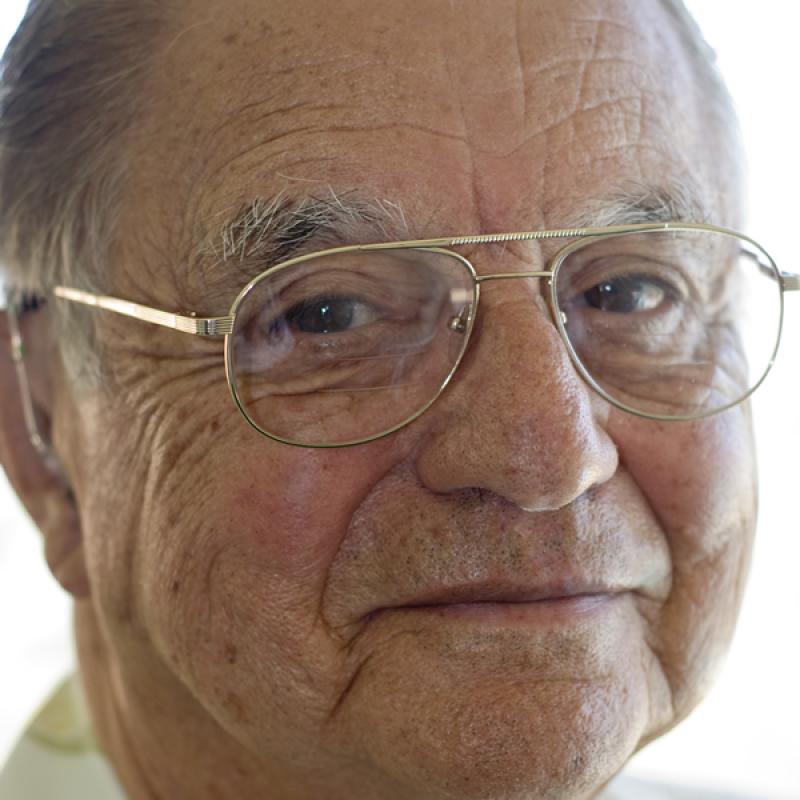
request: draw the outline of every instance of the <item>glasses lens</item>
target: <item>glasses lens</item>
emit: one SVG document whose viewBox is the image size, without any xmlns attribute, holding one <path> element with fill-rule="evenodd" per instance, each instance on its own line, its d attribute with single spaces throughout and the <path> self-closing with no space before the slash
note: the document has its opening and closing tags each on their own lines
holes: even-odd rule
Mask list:
<svg viewBox="0 0 800 800">
<path fill-rule="evenodd" d="M 434 400 L 451 375 L 466 346 L 468 326 L 475 300 L 474 282 L 466 266 L 454 255 L 429 250 L 383 249 L 326 254 L 268 272 L 239 299 L 228 354 L 231 377 L 238 402 L 253 424 L 264 432 L 288 442 L 307 445 L 332 445 L 363 441 L 389 431 L 418 415 Z"/>
<path fill-rule="evenodd" d="M 779 339 L 782 311 L 779 273 L 768 255 L 755 244 L 731 234 L 694 229 L 672 231 L 638 232 L 587 240 L 568 253 L 557 269 L 555 289 L 563 330 L 574 351 L 578 365 L 609 399 L 634 411 L 661 417 L 700 417 L 742 400 L 757 386 L 769 370 Z"/>
</svg>

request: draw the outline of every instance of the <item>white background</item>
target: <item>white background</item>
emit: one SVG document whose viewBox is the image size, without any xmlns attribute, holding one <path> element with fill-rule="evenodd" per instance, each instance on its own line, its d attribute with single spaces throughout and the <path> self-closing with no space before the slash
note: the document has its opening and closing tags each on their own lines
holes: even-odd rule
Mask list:
<svg viewBox="0 0 800 800">
<path fill-rule="evenodd" d="M 798 452 L 800 445 L 800 296 L 788 295 L 784 345 L 775 369 L 755 398 L 760 451 L 762 508 L 753 570 L 741 622 L 726 669 L 704 705 L 689 720 L 634 759 L 630 772 L 683 782 L 725 787 L 765 798 L 800 798 L 800 526 L 797 519 L 800 495 Z M 795 0 L 688 0 L 715 50 L 738 104 L 750 156 L 751 178 L 751 216 L 748 231 L 766 246 L 783 270 L 800 272 L 797 237 L 800 126 L 796 112 L 800 71 L 797 33 L 800 22 L 800 3 Z M 69 602 L 44 568 L 40 541 L 0 474 L 0 763 L 40 699 L 74 661 L 69 630 Z M 12 33 L 23 11 L 23 0 L 0 0 L 0 50 Z"/>
</svg>

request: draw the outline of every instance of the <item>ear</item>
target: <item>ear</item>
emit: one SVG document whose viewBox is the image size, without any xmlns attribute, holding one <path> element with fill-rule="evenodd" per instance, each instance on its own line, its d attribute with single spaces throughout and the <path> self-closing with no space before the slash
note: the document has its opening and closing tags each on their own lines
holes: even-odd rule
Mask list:
<svg viewBox="0 0 800 800">
<path fill-rule="evenodd" d="M 24 368 L 30 392 L 31 403 L 45 448 L 37 448 L 32 441 L 24 415 L 23 391 L 12 354 L 11 329 L 7 312 L 0 312 L 0 395 L 3 399 L 0 415 L 0 460 L 14 489 L 44 537 L 46 559 L 53 574 L 64 589 L 77 598 L 86 597 L 90 591 L 84 557 L 81 524 L 75 497 L 49 441 L 57 357 L 49 333 L 47 306 L 20 315 L 19 324 L 24 344 Z"/>
</svg>

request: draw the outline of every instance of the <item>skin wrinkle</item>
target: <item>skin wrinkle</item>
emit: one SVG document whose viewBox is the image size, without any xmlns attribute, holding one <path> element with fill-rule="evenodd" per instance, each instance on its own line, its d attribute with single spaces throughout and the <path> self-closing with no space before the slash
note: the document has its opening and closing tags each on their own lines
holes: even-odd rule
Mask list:
<svg viewBox="0 0 800 800">
<path fill-rule="evenodd" d="M 174 439 L 163 421 L 167 416 L 156 402 L 147 402 L 147 397 L 154 399 L 162 395 L 179 381 L 183 382 L 193 374 L 200 375 L 208 372 L 199 365 L 188 374 L 184 372 L 180 377 L 174 376 L 163 382 L 153 391 L 146 393 L 146 397 L 137 402 L 135 388 L 136 382 L 131 383 L 127 389 L 134 389 L 132 408 L 141 410 L 134 418 L 139 420 L 143 425 L 138 436 L 142 454 L 148 454 L 147 465 L 143 486 L 141 508 L 157 504 L 159 496 L 167 496 L 173 481 L 163 486 L 158 472 L 152 466 L 166 461 L 174 463 L 178 462 L 182 454 L 180 450 L 176 449 Z M 132 555 L 132 566 L 130 572 L 130 580 L 132 585 L 140 584 L 141 566 L 135 550 Z M 188 443 L 187 456 L 191 451 L 193 445 L 197 444 L 198 455 L 203 456 L 203 448 L 189 427 L 185 432 L 184 441 Z M 171 472 L 171 476 L 179 481 L 172 487 L 172 491 L 180 492 L 183 472 Z M 224 384 L 220 377 L 213 384 L 221 388 Z M 188 481 L 193 480 L 188 472 L 182 480 Z M 120 387 L 124 392 L 127 388 L 123 382 Z M 206 613 L 211 616 L 210 605 Z M 141 630 L 143 621 L 138 626 Z M 187 361 L 183 366 L 192 362 Z M 134 363 L 139 360 L 134 358 Z"/>
<path fill-rule="evenodd" d="M 655 155 L 668 162 L 673 161 L 674 165 L 681 168 L 683 165 L 680 161 L 671 159 L 668 153 L 660 148 L 645 144 L 625 144 L 611 148 L 607 155 L 601 158 L 600 161 L 613 159 L 616 154 L 621 151 L 634 151 L 639 153 Z"/>
<path fill-rule="evenodd" d="M 623 120 L 637 120 L 639 123 L 644 117 L 642 110 L 643 105 L 646 103 L 646 98 L 634 95 L 623 95 L 612 100 L 606 99 L 599 100 L 593 104 L 589 103 L 582 109 L 582 113 L 595 112 L 615 111 L 619 113 Z M 638 128 L 635 133 L 626 138 L 631 141 L 640 138 L 641 128 Z M 623 106 L 629 102 L 634 104 L 636 108 L 629 113 Z M 652 117 L 650 121 L 655 122 L 656 118 Z"/>
<path fill-rule="evenodd" d="M 680 666 L 672 667 L 662 646 L 657 643 L 650 645 L 652 651 L 660 666 L 669 689 L 670 707 L 671 715 L 676 721 L 685 717 L 686 711 L 679 715 L 676 712 L 676 700 L 694 689 L 686 679 Z M 673 597 L 686 590 L 685 582 L 678 575 L 673 581 Z M 669 601 L 663 605 L 662 619 L 667 615 L 670 609 L 675 605 L 674 601 Z M 682 655 L 682 662 L 691 662 L 695 660 L 692 656 L 685 652 Z M 693 602 L 698 613 L 702 613 L 702 604 Z M 707 633 L 699 637 L 705 641 L 708 637 Z M 676 636 L 680 635 L 680 631 L 674 631 Z"/>
<path fill-rule="evenodd" d="M 355 669 L 349 677 L 347 683 L 338 694 L 333 705 L 327 715 L 326 722 L 326 726 L 330 726 L 335 723 L 335 719 L 340 711 L 343 707 L 357 682 L 369 664 L 373 656 L 369 655 L 359 661 Z M 354 639 L 345 647 L 345 651 L 348 655 L 352 650 L 355 641 Z"/>
<path fill-rule="evenodd" d="M 292 103 L 281 108 L 271 108 L 270 99 L 256 103 L 250 104 L 250 109 L 261 108 L 266 109 L 251 118 L 246 114 L 247 106 L 243 109 L 236 109 L 231 115 L 231 119 L 216 132 L 216 139 L 225 132 L 225 128 L 232 124 L 235 119 L 239 125 L 243 119 L 247 119 L 248 123 L 257 126 L 265 126 L 274 119 L 279 120 L 291 113 L 301 112 L 307 115 L 322 114 L 329 111 L 340 110 L 340 106 L 324 104 L 313 104 L 305 102 Z"/>
<path fill-rule="evenodd" d="M 203 388 L 213 397 L 225 398 L 227 391 L 223 369 L 223 356 L 220 342 L 214 341 L 216 351 L 212 354 L 202 354 L 200 364 L 185 353 L 179 351 L 173 359 L 150 352 L 141 354 L 143 363 L 153 370 L 153 377 L 148 388 L 179 392 L 182 387 L 192 386 L 197 397 L 198 378 L 202 377 Z M 143 421 L 147 428 L 163 424 L 162 418 L 172 413 L 173 408 L 160 401 L 156 393 L 141 390 L 140 386 L 146 375 L 139 371 L 119 371 L 115 374 L 116 393 L 130 392 L 123 405 L 133 421 Z M 186 427 L 191 424 L 193 415 L 187 415 L 182 421 Z M 180 366 L 180 372 L 171 374 L 166 369 L 174 370 L 175 366 Z M 137 351 L 133 348 L 127 352 L 135 356 Z"/>
<path fill-rule="evenodd" d="M 351 60 L 346 57 L 320 61 L 298 62 L 286 67 L 274 67 L 270 65 L 269 71 L 262 73 L 255 71 L 249 74 L 250 80 L 258 80 L 265 78 L 272 80 L 289 77 L 302 73 L 306 75 L 320 71 L 324 78 L 337 78 L 348 75 L 364 73 L 373 68 L 380 68 L 386 65 L 381 61 L 377 61 L 370 59 L 365 59 L 351 66 L 343 67 L 342 60 L 346 61 Z M 408 72 L 414 72 L 413 68 L 409 68 Z"/>
<path fill-rule="evenodd" d="M 323 130 L 341 133 L 361 134 L 368 133 L 381 133 L 383 129 L 378 126 L 343 126 L 333 129 L 329 127 L 323 128 L 316 126 L 311 125 L 297 128 L 282 134 L 277 134 L 263 139 L 246 151 L 245 155 L 251 155 L 262 147 L 271 149 L 276 142 L 302 134 L 315 134 Z M 240 158 L 242 154 L 233 157 L 227 162 L 222 163 L 210 174 L 209 179 L 213 179 L 217 174 L 225 175 L 229 168 Z M 403 123 L 398 123 L 394 127 L 400 129 L 406 128 L 414 131 L 416 127 Z M 454 135 L 450 137 L 441 136 L 440 138 L 447 138 L 457 141 L 461 140 L 459 136 Z M 423 131 L 435 136 L 437 132 L 427 129 Z M 291 153 L 291 147 L 287 150 Z"/>
<path fill-rule="evenodd" d="M 589 66 L 598 56 L 600 48 L 600 39 L 602 31 L 602 21 L 598 21 L 592 37 L 592 51 L 589 57 L 581 61 L 578 74 L 577 98 L 573 105 L 573 110 L 581 109 L 586 112 L 587 77 Z"/>
<path fill-rule="evenodd" d="M 248 117 L 247 112 L 263 107 L 268 109 L 273 103 L 274 97 L 268 97 L 258 101 L 251 101 L 237 108 L 215 128 L 209 132 L 209 145 L 230 127 L 241 125 L 244 119 L 252 124 L 263 123 L 283 116 L 290 111 L 299 110 L 329 110 L 336 107 L 320 104 L 313 104 L 302 102 L 291 103 L 282 109 L 268 111 L 252 119 Z M 339 68 L 339 61 L 334 59 L 317 65 L 324 81 L 331 82 L 335 79 L 340 79 L 352 74 L 358 74 L 380 65 L 372 62 L 363 62 L 348 68 Z M 254 73 L 250 78 L 251 82 L 266 76 L 271 82 L 281 78 L 291 78 L 300 73 L 307 76 L 310 70 L 315 68 L 313 64 L 302 64 L 276 70 L 271 70 L 264 76 Z M 334 69 L 330 68 L 333 63 Z"/>
<path fill-rule="evenodd" d="M 660 156 L 672 159 L 676 157 L 667 150 L 662 150 L 655 145 L 640 141 L 631 141 L 621 142 L 608 150 L 606 157 L 610 157 L 617 151 L 627 149 L 636 149 L 645 150 L 649 149 Z M 578 114 L 574 114 L 572 118 L 573 123 L 588 119 L 596 118 L 597 114 L 591 114 L 591 110 Z M 595 111 L 600 112 L 605 108 L 612 108 L 618 104 L 617 100 L 609 101 L 609 105 L 602 103 L 597 105 Z"/>
<path fill-rule="evenodd" d="M 646 123 L 652 126 L 655 122 L 655 116 L 648 116 L 647 108 L 649 104 L 645 97 L 640 97 L 637 99 L 631 99 L 637 108 L 635 113 L 625 114 L 624 119 L 626 125 L 626 136 L 627 140 L 640 140 L 643 136 L 643 132 L 644 124 Z M 629 121 L 635 125 L 632 131 L 627 126 L 627 125 Z"/>
<path fill-rule="evenodd" d="M 463 142 L 466 153 L 466 161 L 463 168 L 465 174 L 471 176 L 472 186 L 472 196 L 480 197 L 475 181 L 475 164 L 465 108 L 463 93 L 459 91 L 458 96 L 459 128 L 458 141 Z M 459 86 L 459 71 L 452 68 L 449 56 L 449 50 L 444 46 L 440 48 L 438 62 L 446 76 L 448 85 Z M 477 212 L 478 220 L 482 222 L 483 216 L 478 202 Z"/>
<path fill-rule="evenodd" d="M 525 83 L 525 61 L 523 55 L 523 50 L 520 39 L 521 31 L 521 27 L 520 15 L 521 9 L 517 5 L 517 10 L 515 24 L 515 34 L 516 53 L 519 66 L 518 76 L 520 89 L 519 94 L 522 99 L 522 123 L 521 128 L 525 127 L 528 117 L 528 88 Z"/>
<path fill-rule="evenodd" d="M 530 146 L 531 141 L 534 141 L 543 135 L 547 136 L 558 133 L 566 126 L 571 127 L 575 124 L 572 115 L 568 115 L 566 118 L 557 120 L 543 129 L 537 131 L 508 150 L 497 154 L 493 154 L 487 151 L 482 155 L 492 155 L 501 160 L 514 156 Z M 569 149 L 567 145 L 563 149 Z"/>
</svg>

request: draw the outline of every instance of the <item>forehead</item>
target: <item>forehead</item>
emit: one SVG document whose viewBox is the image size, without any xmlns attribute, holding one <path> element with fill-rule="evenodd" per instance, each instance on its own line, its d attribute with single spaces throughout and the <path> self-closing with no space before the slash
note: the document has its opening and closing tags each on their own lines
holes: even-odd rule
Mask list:
<svg viewBox="0 0 800 800">
<path fill-rule="evenodd" d="M 581 203 L 625 185 L 678 181 L 719 192 L 718 160 L 706 157 L 702 92 L 675 25 L 659 0 L 453 2 L 449 0 L 350 0 L 346 2 L 231 0 L 222 15 L 214 0 L 188 0 L 170 21 L 170 41 L 147 89 L 149 101 L 139 141 L 159 143 L 141 152 L 137 198 L 149 194 L 147 206 L 159 220 L 180 218 L 191 239 L 230 210 L 260 196 L 358 192 L 361 197 L 399 202 L 415 236 L 563 225 Z"/>
</svg>

